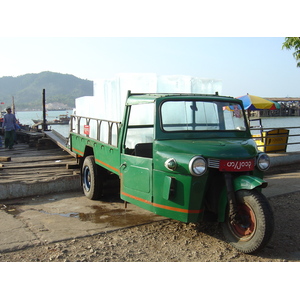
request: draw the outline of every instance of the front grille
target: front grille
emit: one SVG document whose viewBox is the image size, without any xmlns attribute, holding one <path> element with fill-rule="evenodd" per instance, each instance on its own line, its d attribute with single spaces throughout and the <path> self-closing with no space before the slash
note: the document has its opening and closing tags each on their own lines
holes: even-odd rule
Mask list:
<svg viewBox="0 0 300 300">
<path fill-rule="evenodd" d="M 213 168 L 219 169 L 220 162 L 219 159 L 210 159 L 209 157 L 208 162 L 208 167 Z"/>
</svg>

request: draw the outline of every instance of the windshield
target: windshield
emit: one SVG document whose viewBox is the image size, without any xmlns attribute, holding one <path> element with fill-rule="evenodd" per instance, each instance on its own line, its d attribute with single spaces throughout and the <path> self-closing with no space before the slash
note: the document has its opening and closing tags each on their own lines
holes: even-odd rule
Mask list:
<svg viewBox="0 0 300 300">
<path fill-rule="evenodd" d="M 246 125 L 243 112 L 241 106 L 236 103 L 229 103 L 214 101 L 215 102 L 195 101 L 174 101 L 170 100 L 162 103 L 161 110 L 161 119 L 162 129 L 169 132 L 180 131 L 230 131 L 234 130 L 241 131 L 246 131 Z"/>
</svg>

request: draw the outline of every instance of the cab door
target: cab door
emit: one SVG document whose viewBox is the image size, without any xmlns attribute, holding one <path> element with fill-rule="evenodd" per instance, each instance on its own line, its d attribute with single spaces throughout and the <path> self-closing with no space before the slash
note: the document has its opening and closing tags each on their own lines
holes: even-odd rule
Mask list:
<svg viewBox="0 0 300 300">
<path fill-rule="evenodd" d="M 146 104 L 134 105 L 128 106 L 126 111 L 127 119 L 126 132 L 123 136 L 122 145 L 122 149 L 120 165 L 121 193 L 121 199 L 142 207 L 145 209 L 152 210 L 153 178 L 153 151 L 154 129 L 153 116 L 154 118 L 154 107 L 153 103 L 148 103 Z"/>
<path fill-rule="evenodd" d="M 136 205 L 141 206 L 147 209 L 151 209 L 146 207 L 152 203 L 152 163 L 153 159 L 149 158 L 125 154 L 121 154 L 121 164 L 120 168 L 121 178 L 121 198 Z"/>
</svg>

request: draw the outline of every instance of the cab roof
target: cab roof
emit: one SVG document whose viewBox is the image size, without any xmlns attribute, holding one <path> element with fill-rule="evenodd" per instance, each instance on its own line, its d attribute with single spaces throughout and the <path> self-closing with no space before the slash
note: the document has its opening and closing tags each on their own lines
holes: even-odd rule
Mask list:
<svg viewBox="0 0 300 300">
<path fill-rule="evenodd" d="M 126 105 L 134 105 L 150 103 L 156 102 L 156 100 L 161 99 L 159 100 L 171 98 L 175 100 L 178 99 L 178 100 L 189 99 L 193 98 L 194 99 L 201 100 L 222 101 L 229 101 L 242 102 L 241 100 L 231 97 L 224 96 L 220 96 L 216 93 L 217 94 L 205 94 L 183 93 L 148 93 L 150 94 L 144 93 L 140 93 L 132 94 L 129 90 L 128 97 L 126 103 Z"/>
</svg>

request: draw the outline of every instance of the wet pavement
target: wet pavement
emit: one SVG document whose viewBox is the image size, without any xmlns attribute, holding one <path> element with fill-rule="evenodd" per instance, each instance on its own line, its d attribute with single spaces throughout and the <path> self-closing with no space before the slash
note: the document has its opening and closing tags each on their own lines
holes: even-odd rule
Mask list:
<svg viewBox="0 0 300 300">
<path fill-rule="evenodd" d="M 122 201 L 113 199 L 101 201 L 95 201 L 87 199 L 81 192 L 70 192 L 68 193 L 60 193 L 37 197 L 32 197 L 11 201 L 1 201 L 0 208 L 0 252 L 15 250 L 30 246 L 50 243 L 94 235 L 126 227 L 135 226 L 165 219 L 165 218 L 154 214 L 131 204 L 127 204 L 127 209 Z"/>
<path fill-rule="evenodd" d="M 16 250 L 31 246 L 44 244 L 93 235 L 126 227 L 134 226 L 164 219 L 164 218 L 130 204 L 125 208 L 124 203 L 119 197 L 118 188 L 112 183 L 107 188 L 107 192 L 102 201 L 93 201 L 88 199 L 83 195 L 80 183 L 80 172 L 75 158 L 65 151 L 58 147 L 39 150 L 26 144 L 16 144 L 14 150 L 0 149 L 0 155 L 2 159 L 0 173 L 1 177 L 0 184 L 0 252 Z"/>
</svg>

